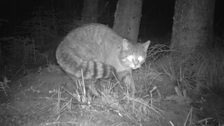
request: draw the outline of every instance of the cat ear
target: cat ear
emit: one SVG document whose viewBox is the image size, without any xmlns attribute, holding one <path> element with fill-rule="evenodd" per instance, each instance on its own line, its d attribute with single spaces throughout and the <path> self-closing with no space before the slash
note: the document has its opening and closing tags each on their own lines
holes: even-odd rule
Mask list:
<svg viewBox="0 0 224 126">
<path fill-rule="evenodd" d="M 129 48 L 129 43 L 127 39 L 123 39 L 122 44 L 122 49 L 124 50 L 128 50 Z"/>
<path fill-rule="evenodd" d="M 151 42 L 149 39 L 147 42 L 143 43 L 143 47 L 145 52 L 147 52 L 149 46 Z"/>
</svg>

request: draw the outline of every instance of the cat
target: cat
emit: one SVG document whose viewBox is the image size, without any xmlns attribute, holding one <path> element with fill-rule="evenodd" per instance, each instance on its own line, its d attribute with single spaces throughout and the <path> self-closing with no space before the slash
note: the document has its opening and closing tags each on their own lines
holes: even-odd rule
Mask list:
<svg viewBox="0 0 224 126">
<path fill-rule="evenodd" d="M 127 76 L 132 75 L 132 69 L 136 69 L 140 67 L 145 61 L 147 53 L 148 46 L 150 45 L 150 40 L 142 44 L 138 43 L 134 44 L 128 40 L 122 37 L 117 34 L 110 28 L 105 25 L 101 24 L 94 23 L 92 24 L 88 24 L 77 28 L 70 32 L 63 40 L 59 45 L 56 51 L 56 58 L 58 63 L 65 72 L 76 78 L 93 79 L 111 78 L 116 75 L 121 80 Z"/>
</svg>

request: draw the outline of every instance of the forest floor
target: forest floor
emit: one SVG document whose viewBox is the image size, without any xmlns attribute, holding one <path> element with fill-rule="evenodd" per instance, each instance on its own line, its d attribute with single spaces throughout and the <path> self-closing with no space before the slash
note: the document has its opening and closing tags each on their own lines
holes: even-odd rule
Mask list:
<svg viewBox="0 0 224 126">
<path fill-rule="evenodd" d="M 89 91 L 83 88 L 82 82 L 75 84 L 74 83 L 57 65 L 49 65 L 30 72 L 25 76 L 20 78 L 15 81 L 9 83 L 7 79 L 1 82 L 2 87 L 0 92 L 1 96 L 0 113 L 0 122 L 1 126 L 187 126 L 199 124 L 206 126 L 205 122 L 212 118 L 204 116 L 201 121 L 195 113 L 200 108 L 193 107 L 193 103 L 200 105 L 202 98 L 196 98 L 196 94 L 193 99 L 189 94 L 189 90 L 185 90 L 185 86 L 180 86 L 174 75 L 168 59 L 164 58 L 160 63 L 143 65 L 141 69 L 134 71 L 133 76 L 135 81 L 136 89 L 135 97 L 124 90 L 119 90 L 118 93 L 113 90 L 113 83 L 107 82 L 100 83 L 100 88 L 96 88 L 97 92 L 101 94 L 98 96 L 93 96 L 87 92 Z"/>
</svg>

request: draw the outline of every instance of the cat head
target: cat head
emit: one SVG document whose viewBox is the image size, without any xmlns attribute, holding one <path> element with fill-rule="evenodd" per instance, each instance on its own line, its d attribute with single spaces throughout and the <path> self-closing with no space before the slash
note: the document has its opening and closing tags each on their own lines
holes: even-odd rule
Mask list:
<svg viewBox="0 0 224 126">
<path fill-rule="evenodd" d="M 141 66 L 145 61 L 147 54 L 147 50 L 150 44 L 150 41 L 148 41 L 142 44 L 140 43 L 134 44 L 130 43 L 127 39 L 123 39 L 121 46 L 120 54 L 119 58 L 122 65 L 129 68 L 133 69 L 137 69 L 137 68 L 141 67 Z"/>
</svg>

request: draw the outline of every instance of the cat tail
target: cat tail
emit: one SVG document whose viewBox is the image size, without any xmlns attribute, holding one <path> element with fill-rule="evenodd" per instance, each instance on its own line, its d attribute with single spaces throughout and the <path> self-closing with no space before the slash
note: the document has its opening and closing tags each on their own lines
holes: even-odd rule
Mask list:
<svg viewBox="0 0 224 126">
<path fill-rule="evenodd" d="M 89 61 L 85 60 L 81 59 L 81 58 L 74 54 L 74 52 L 68 49 L 66 50 L 58 49 L 56 52 L 56 58 L 58 63 L 62 68 L 64 71 L 78 78 L 80 78 L 83 76 L 84 79 L 93 79 L 110 78 L 115 76 L 116 75 L 116 71 L 114 67 L 110 65 L 108 65 L 102 62 L 98 61 L 88 60 Z"/>
</svg>

